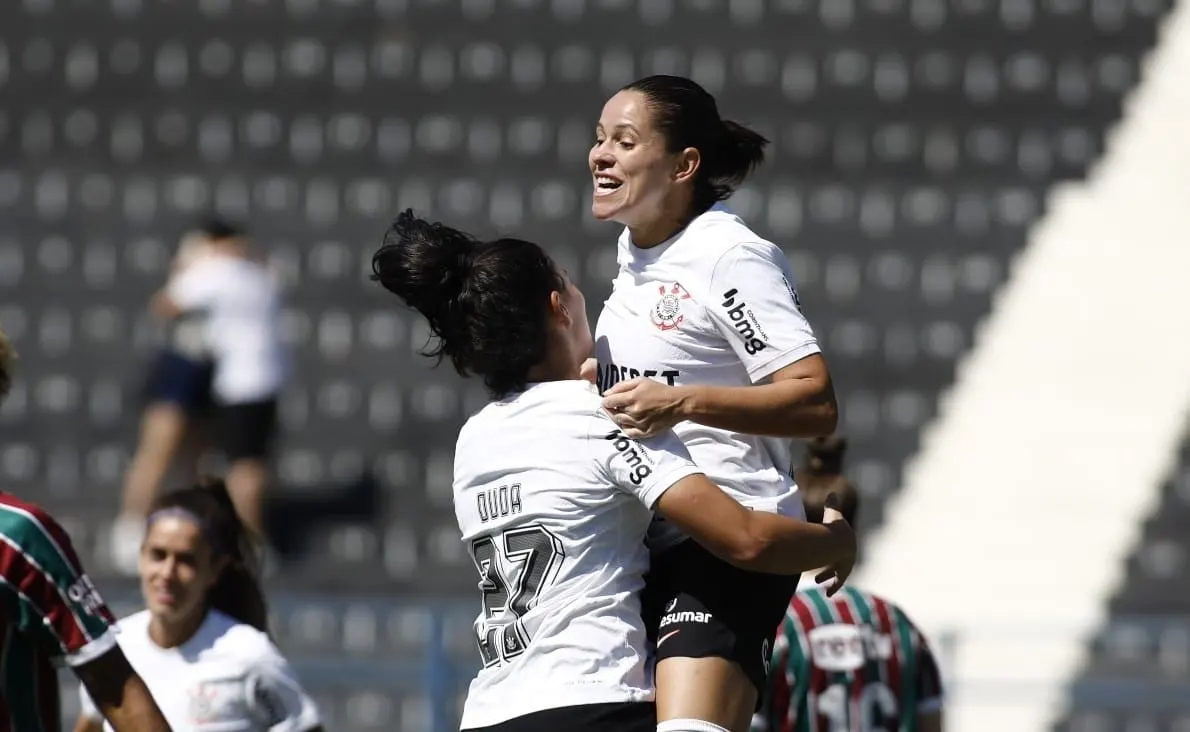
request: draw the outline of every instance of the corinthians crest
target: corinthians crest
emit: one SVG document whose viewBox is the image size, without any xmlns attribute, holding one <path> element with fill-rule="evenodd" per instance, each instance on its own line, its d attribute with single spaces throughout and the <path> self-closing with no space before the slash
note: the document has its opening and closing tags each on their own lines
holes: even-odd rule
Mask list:
<svg viewBox="0 0 1190 732">
<path fill-rule="evenodd" d="M 660 298 L 651 311 L 651 320 L 658 329 L 664 331 L 675 329 L 682 323 L 684 316 L 681 311 L 682 302 L 691 298 L 690 296 L 679 283 L 659 284 Z"/>
</svg>

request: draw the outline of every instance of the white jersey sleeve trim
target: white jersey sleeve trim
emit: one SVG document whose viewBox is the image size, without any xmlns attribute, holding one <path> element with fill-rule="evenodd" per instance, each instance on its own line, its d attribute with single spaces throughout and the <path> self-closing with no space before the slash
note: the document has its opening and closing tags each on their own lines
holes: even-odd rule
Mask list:
<svg viewBox="0 0 1190 732">
<path fill-rule="evenodd" d="M 821 349 L 816 342 L 806 344 L 775 355 L 772 359 L 762 364 L 748 368 L 749 376 L 755 384 L 764 380 L 786 367 L 811 356 L 821 353 Z"/>
<path fill-rule="evenodd" d="M 73 668 L 84 665 L 102 656 L 114 648 L 117 644 L 115 630 L 109 627 L 101 636 L 93 640 L 74 652 L 64 656 L 63 660 L 66 665 Z"/>
<path fill-rule="evenodd" d="M 925 699 L 919 702 L 916 710 L 918 714 L 926 714 L 935 713 L 941 711 L 943 707 L 943 700 L 941 696 L 936 696 L 931 698 Z"/>
</svg>

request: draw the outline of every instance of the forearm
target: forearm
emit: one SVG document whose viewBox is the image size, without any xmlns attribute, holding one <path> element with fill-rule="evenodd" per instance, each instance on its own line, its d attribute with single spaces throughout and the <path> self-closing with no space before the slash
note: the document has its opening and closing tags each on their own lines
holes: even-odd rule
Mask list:
<svg viewBox="0 0 1190 732">
<path fill-rule="evenodd" d="M 840 561 L 846 556 L 850 548 L 849 532 L 841 528 L 844 524 L 831 525 L 813 524 L 766 512 L 754 511 L 750 515 L 751 532 L 755 538 L 755 553 L 747 559 L 747 569 L 774 574 L 793 575 L 822 568 Z"/>
<path fill-rule="evenodd" d="M 762 385 L 738 387 L 695 385 L 676 387 L 681 390 L 681 418 L 707 426 L 762 436 L 808 438 L 832 434 L 837 426 L 837 406 L 832 386 L 827 380 L 793 378 Z"/>
</svg>

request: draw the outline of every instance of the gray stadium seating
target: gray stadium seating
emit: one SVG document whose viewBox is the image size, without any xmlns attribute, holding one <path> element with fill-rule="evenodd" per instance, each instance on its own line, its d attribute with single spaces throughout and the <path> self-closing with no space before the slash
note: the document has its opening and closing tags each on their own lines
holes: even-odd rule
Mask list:
<svg viewBox="0 0 1190 732">
<path fill-rule="evenodd" d="M 1155 732 L 1181 732 L 1190 728 L 1190 539 L 1186 530 L 1190 523 L 1190 434 L 1182 446 L 1178 467 L 1170 480 L 1163 486 L 1159 505 L 1143 526 L 1140 541 L 1127 560 L 1125 579 L 1109 601 L 1108 620 L 1092 640 L 1083 669 L 1069 691 L 1071 711 L 1054 732 L 1113 732 L 1117 730 L 1151 730 Z"/>
<path fill-rule="evenodd" d="M 475 582 L 449 512 L 450 451 L 459 421 L 484 400 L 481 389 L 414 355 L 425 339 L 424 325 L 363 280 L 388 216 L 407 205 L 480 233 L 515 232 L 547 243 L 598 306 L 613 274 L 615 227 L 594 223 L 586 213 L 586 151 L 603 97 L 634 77 L 659 71 L 694 75 L 719 97 L 722 113 L 763 130 L 773 141 L 769 163 L 732 201 L 737 210 L 790 252 L 806 308 L 830 357 L 842 404 L 842 429 L 852 436 L 854 477 L 867 498 L 863 529 L 874 526 L 937 403 L 1054 181 L 1081 177 L 1097 157 L 1169 0 L 267 0 L 13 0 L 0 5 L 0 322 L 22 350 L 22 381 L 0 416 L 0 484 L 49 504 L 70 523 L 89 557 L 102 543 L 135 432 L 139 379 L 155 337 L 143 303 L 161 281 L 175 237 L 196 215 L 214 209 L 247 222 L 291 283 L 285 329 L 299 368 L 284 401 L 278 499 L 305 507 L 277 525 L 299 538 L 275 585 L 284 590 L 394 593 L 404 601 L 470 593 Z M 382 490 L 353 508 L 340 499 L 369 474 Z M 343 729 L 368 729 L 367 720 L 344 720 Z"/>
</svg>

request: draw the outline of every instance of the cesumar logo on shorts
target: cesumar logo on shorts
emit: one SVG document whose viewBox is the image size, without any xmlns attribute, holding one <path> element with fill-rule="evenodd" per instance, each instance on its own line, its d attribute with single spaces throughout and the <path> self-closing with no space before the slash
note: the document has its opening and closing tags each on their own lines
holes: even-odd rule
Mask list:
<svg viewBox="0 0 1190 732">
<path fill-rule="evenodd" d="M 767 348 L 766 337 L 753 312 L 742 299 L 737 302 L 736 298 L 739 293 L 737 289 L 733 288 L 723 293 L 723 300 L 721 304 L 733 326 L 744 341 L 745 351 L 752 356 Z"/>
<path fill-rule="evenodd" d="M 643 452 L 636 443 L 625 436 L 619 429 L 608 432 L 604 439 L 612 442 L 615 450 L 627 463 L 631 470 L 630 479 L 633 485 L 639 485 L 653 472 Z"/>
<path fill-rule="evenodd" d="M 664 615 L 659 622 L 659 628 L 678 623 L 708 623 L 713 617 L 712 613 L 701 611 L 680 611 L 668 613 Z"/>
</svg>

